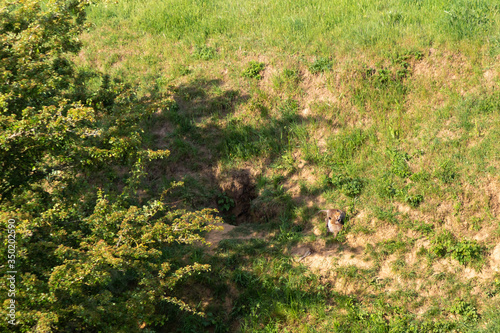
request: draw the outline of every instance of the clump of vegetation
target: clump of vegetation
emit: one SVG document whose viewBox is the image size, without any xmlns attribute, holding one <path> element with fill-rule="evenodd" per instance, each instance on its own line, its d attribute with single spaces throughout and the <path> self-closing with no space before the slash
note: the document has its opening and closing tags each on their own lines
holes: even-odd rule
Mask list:
<svg viewBox="0 0 500 333">
<path fill-rule="evenodd" d="M 475 240 L 457 240 L 455 236 L 449 231 L 443 231 L 434 237 L 431 242 L 432 244 L 430 251 L 440 257 L 450 256 L 458 261 L 463 265 L 468 265 L 472 263 L 480 265 L 482 264 L 483 256 L 486 248 Z"/>
<path fill-rule="evenodd" d="M 374 212 L 376 217 L 381 220 L 393 224 L 398 224 L 399 222 L 398 218 L 396 217 L 400 214 L 397 211 L 396 212 L 392 206 L 387 209 L 384 209 L 379 207 L 375 207 Z"/>
<path fill-rule="evenodd" d="M 197 59 L 199 59 L 207 61 L 216 58 L 217 54 L 217 50 L 213 47 L 205 45 L 196 45 L 193 52 L 193 56 Z"/>
<path fill-rule="evenodd" d="M 418 231 L 426 235 L 430 235 L 433 231 L 434 233 L 434 225 L 428 223 L 422 222 L 419 223 L 415 225 L 414 230 Z"/>
<path fill-rule="evenodd" d="M 259 80 L 262 78 L 261 73 L 264 69 L 265 68 L 265 64 L 261 62 L 254 61 L 250 61 L 248 64 L 246 69 L 242 72 L 242 76 L 245 77 Z"/>
<path fill-rule="evenodd" d="M 439 166 L 439 168 L 435 171 L 435 175 L 439 180 L 445 184 L 451 184 L 457 177 L 457 172 L 452 161 L 447 160 L 447 161 L 442 162 Z"/>
<path fill-rule="evenodd" d="M 378 179 L 376 184 L 377 184 L 376 190 L 379 197 L 384 199 L 387 198 L 392 198 L 396 195 L 398 191 L 397 190 L 396 185 L 391 174 L 387 172 Z"/>
<path fill-rule="evenodd" d="M 391 172 L 396 175 L 402 178 L 408 178 L 411 174 L 411 170 L 407 162 L 410 160 L 409 154 L 396 150 L 389 150 L 388 153 L 391 159 Z"/>
<path fill-rule="evenodd" d="M 362 179 L 358 177 L 351 177 L 343 175 L 336 175 L 336 176 L 329 178 L 328 182 L 336 188 L 339 188 L 341 192 L 350 197 L 355 197 L 360 195 L 364 186 L 364 183 Z"/>
<path fill-rule="evenodd" d="M 328 155 L 331 155 L 332 163 L 341 165 L 347 163 L 352 160 L 361 149 L 368 139 L 370 134 L 365 132 L 361 129 L 354 129 L 352 130 L 347 130 L 343 131 L 336 135 L 330 137 L 327 143 L 329 150 Z"/>
<path fill-rule="evenodd" d="M 485 250 L 484 246 L 480 245 L 477 241 L 473 240 L 464 240 L 456 243 L 451 249 L 451 254 L 453 258 L 459 261 L 462 265 L 466 265 L 472 262 L 479 261 L 481 260 Z"/>
<path fill-rule="evenodd" d="M 477 308 L 470 303 L 460 299 L 456 299 L 453 303 L 449 310 L 451 313 L 459 315 L 463 317 L 467 321 L 471 321 L 475 322 L 479 320 L 480 318 Z"/>
<path fill-rule="evenodd" d="M 233 199 L 232 198 L 228 196 L 226 192 L 222 192 L 217 194 L 217 203 L 221 211 L 226 212 L 233 208 L 235 204 Z"/>
<path fill-rule="evenodd" d="M 411 207 L 415 208 L 419 206 L 423 201 L 424 199 L 423 195 L 419 194 L 415 195 L 406 195 L 405 198 L 405 202 L 409 204 Z"/>
<path fill-rule="evenodd" d="M 309 71 L 313 74 L 321 73 L 329 71 L 332 69 L 333 65 L 332 61 L 329 58 L 319 57 L 315 59 L 315 60 L 309 67 Z"/>
<path fill-rule="evenodd" d="M 278 75 L 273 78 L 273 84 L 276 90 L 284 90 L 288 92 L 293 92 L 297 90 L 298 84 L 301 80 L 300 73 L 297 69 L 290 69 L 285 69 Z"/>
</svg>

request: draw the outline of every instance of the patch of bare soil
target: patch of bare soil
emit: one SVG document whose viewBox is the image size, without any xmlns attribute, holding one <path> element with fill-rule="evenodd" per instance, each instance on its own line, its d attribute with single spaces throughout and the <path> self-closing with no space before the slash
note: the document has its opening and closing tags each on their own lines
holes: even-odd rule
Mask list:
<svg viewBox="0 0 500 333">
<path fill-rule="evenodd" d="M 308 106 L 312 103 L 323 102 L 334 105 L 338 101 L 337 97 L 328 87 L 327 76 L 323 75 L 313 75 L 308 71 L 304 69 L 303 73 L 301 85 L 302 89 L 307 92 L 307 94 L 304 100 L 304 105 Z"/>
<path fill-rule="evenodd" d="M 391 255 L 383 262 L 380 268 L 378 276 L 381 279 L 394 278 L 395 274 L 392 269 L 392 264 L 396 261 L 397 257 L 396 255 Z"/>
<path fill-rule="evenodd" d="M 493 250 L 490 259 L 490 263 L 491 269 L 495 272 L 500 272 L 500 243 L 498 243 Z"/>
<path fill-rule="evenodd" d="M 488 196 L 488 201 L 489 199 L 488 205 L 493 215 L 498 218 L 500 215 L 500 182 L 498 179 L 488 178 L 481 182 L 484 184 L 482 189 L 484 193 Z"/>
<path fill-rule="evenodd" d="M 210 243 L 211 247 L 216 247 L 221 240 L 225 239 L 230 238 L 228 234 L 235 228 L 235 226 L 225 223 L 222 224 L 223 229 L 221 230 L 213 230 L 211 231 L 206 235 L 205 239 Z"/>
<path fill-rule="evenodd" d="M 363 260 L 360 255 L 361 249 L 357 248 L 352 249 L 344 250 L 340 252 L 338 250 L 328 251 L 323 253 L 319 253 L 315 256 L 311 256 L 308 262 L 308 266 L 315 269 L 324 270 L 328 270 L 336 267 L 343 266 L 355 266 L 360 269 L 369 269 L 373 268 L 373 263 L 368 261 Z"/>
<path fill-rule="evenodd" d="M 500 81 L 500 75 L 498 71 L 492 68 L 493 69 L 489 69 L 484 72 L 483 77 L 487 86 L 492 88 L 493 87 Z"/>
<path fill-rule="evenodd" d="M 444 273 L 457 274 L 457 269 L 461 269 L 461 273 L 456 276 L 461 280 L 469 280 L 473 279 L 479 283 L 481 283 L 489 280 L 498 272 L 500 272 L 500 242 L 493 250 L 487 262 L 483 268 L 479 271 L 469 266 L 463 266 L 455 260 L 450 258 L 442 259 L 438 261 L 433 264 L 432 268 L 435 274 Z"/>
<path fill-rule="evenodd" d="M 310 232 L 321 238 L 320 240 L 292 249 L 292 253 L 299 250 L 300 247 L 306 246 L 310 248 L 312 253 L 303 259 L 302 263 L 314 270 L 323 275 L 328 275 L 331 270 L 343 266 L 355 266 L 361 269 L 370 269 L 374 267 L 373 261 L 366 260 L 366 256 L 364 252 L 367 244 L 374 244 L 397 236 L 398 230 L 396 226 L 385 225 L 381 229 L 379 221 L 364 221 L 367 217 L 367 213 L 363 211 L 354 218 L 348 221 L 349 224 L 360 223 L 368 223 L 376 232 L 369 235 L 359 233 L 355 235 L 349 233 L 346 237 L 346 242 L 341 244 L 334 240 L 327 239 L 333 236 L 322 236 L 321 230 L 318 226 L 324 219 L 319 219 L 313 223 L 313 227 Z"/>
<path fill-rule="evenodd" d="M 362 255 L 363 251 L 363 247 L 359 246 L 355 247 L 345 246 L 340 247 L 340 243 L 333 241 L 333 244 L 327 244 L 325 238 L 312 243 L 300 245 L 293 248 L 289 251 L 290 254 L 298 257 L 303 264 L 322 275 L 328 275 L 330 271 L 342 266 L 355 266 L 361 269 L 369 269 L 373 267 L 373 263 L 369 261 L 365 261 Z M 324 236 L 328 238 L 333 236 Z"/>
<path fill-rule="evenodd" d="M 218 226 L 222 226 L 222 229 L 218 229 L 210 231 L 204 239 L 210 243 L 209 249 L 213 249 L 218 246 L 219 242 L 226 239 L 244 239 L 261 238 L 265 238 L 265 235 L 263 233 L 253 232 L 241 232 L 248 230 L 241 227 L 243 226 L 236 226 L 225 223 L 221 223 L 223 224 L 218 224 Z"/>
</svg>

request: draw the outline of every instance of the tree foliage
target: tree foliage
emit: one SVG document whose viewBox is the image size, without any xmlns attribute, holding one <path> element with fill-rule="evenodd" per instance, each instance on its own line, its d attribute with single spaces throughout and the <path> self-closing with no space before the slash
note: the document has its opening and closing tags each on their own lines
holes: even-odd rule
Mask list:
<svg viewBox="0 0 500 333">
<path fill-rule="evenodd" d="M 162 321 L 161 304 L 169 303 L 195 314 L 197 310 L 176 297 L 175 285 L 193 273 L 208 271 L 210 266 L 199 263 L 187 264 L 172 255 L 176 244 L 204 243 L 199 232 L 213 229 L 217 221 L 212 210 L 207 209 L 197 212 L 170 209 L 159 199 L 141 205 L 137 194 L 147 163 L 154 159 L 167 158 L 169 151 L 154 151 L 146 148 L 140 124 L 156 111 L 173 105 L 169 96 L 152 101 L 139 100 L 132 88 L 97 72 L 76 70 L 68 54 L 79 52 L 81 44 L 78 37 L 84 28 L 86 0 L 49 1 L 31 0 L 4 1 L 0 0 L 0 167 L 0 227 L 3 231 L 0 258 L 2 264 L 7 262 L 7 220 L 16 219 L 16 269 L 19 273 L 16 282 L 17 325 L 13 327 L 1 320 L 0 329 L 23 332 L 90 331 L 116 332 L 138 330 L 142 327 L 160 325 Z M 89 88 L 89 79 L 99 83 L 96 89 Z M 7 295 L 6 286 L 2 284 L 0 290 L 2 296 Z M 0 314 L 6 318 L 5 301 Z"/>
</svg>

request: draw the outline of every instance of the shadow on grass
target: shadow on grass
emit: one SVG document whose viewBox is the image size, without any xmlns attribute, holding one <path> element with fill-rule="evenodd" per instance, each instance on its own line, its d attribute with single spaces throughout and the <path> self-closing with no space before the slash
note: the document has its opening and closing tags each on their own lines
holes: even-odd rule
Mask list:
<svg viewBox="0 0 500 333">
<path fill-rule="evenodd" d="M 276 320 L 292 321 L 294 316 L 298 313 L 304 313 L 311 309 L 324 306 L 332 296 L 330 291 L 322 288 L 318 277 L 310 273 L 305 266 L 300 266 L 294 263 L 293 259 L 282 255 L 280 247 L 261 239 L 251 239 L 247 240 L 225 240 L 220 243 L 217 252 L 208 259 L 212 267 L 212 274 L 201 275 L 191 284 L 186 284 L 180 288 L 192 287 L 200 291 L 198 301 L 202 301 L 201 295 L 206 295 L 208 289 L 211 303 L 207 308 L 205 318 L 182 314 L 174 320 L 177 330 L 183 332 L 198 331 L 206 331 L 224 332 L 235 331 L 243 326 L 251 330 L 257 327 L 263 327 Z"/>
<path fill-rule="evenodd" d="M 268 224 L 267 232 L 273 232 L 274 236 L 267 239 L 238 239 L 221 241 L 217 251 L 213 256 L 198 250 L 181 256 L 195 262 L 210 263 L 211 272 L 187 280 L 175 288 L 192 304 L 197 304 L 206 309 L 207 317 L 203 318 L 183 313 L 167 305 L 158 311 L 166 314 L 166 326 L 184 332 L 217 331 L 234 331 L 239 327 L 250 331 L 278 322 L 295 322 L 311 309 L 320 313 L 324 312 L 325 306 L 339 297 L 352 297 L 334 294 L 333 288 L 326 288 L 320 277 L 310 272 L 307 267 L 298 264 L 291 258 L 283 255 L 284 249 L 298 243 L 310 218 L 300 218 L 303 222 L 295 223 L 301 204 L 289 195 L 284 185 L 295 171 L 291 170 L 283 175 L 269 178 L 261 175 L 252 180 L 256 196 L 244 196 L 248 202 L 238 202 L 242 197 L 230 192 L 221 195 L 221 176 L 216 169 L 221 164 L 234 171 L 250 174 L 245 168 L 238 167 L 239 162 L 262 160 L 265 168 L 280 164 L 287 151 L 293 148 L 294 137 L 293 128 L 311 121 L 299 115 L 299 106 L 294 100 L 284 100 L 273 112 L 254 116 L 263 118 L 256 121 L 240 116 L 240 106 L 248 101 L 249 97 L 236 90 L 225 90 L 222 81 L 197 79 L 174 88 L 173 101 L 150 119 L 147 124 L 151 149 L 166 148 L 172 152 L 167 160 L 151 162 L 148 167 L 148 177 L 142 187 L 150 189 L 151 196 L 156 197 L 168 188 L 173 181 L 183 181 L 185 185 L 171 191 L 167 199 L 189 209 L 198 209 L 205 207 L 220 208 L 221 200 L 230 215 L 238 205 L 248 207 L 243 213 Z M 323 191 L 329 184 L 322 184 L 316 191 Z M 243 193 L 250 187 L 241 187 Z"/>
<path fill-rule="evenodd" d="M 209 207 L 224 208 L 217 205 L 223 191 L 220 185 L 221 174 L 216 174 L 216 166 L 222 164 L 235 172 L 244 170 L 233 166 L 240 162 L 263 159 L 266 166 L 270 166 L 277 162 L 290 147 L 292 126 L 305 121 L 298 113 L 299 106 L 292 100 L 286 100 L 278 106 L 274 115 L 259 115 L 254 117 L 265 117 L 257 121 L 240 116 L 240 106 L 250 98 L 236 90 L 224 89 L 222 80 L 210 80 L 196 79 L 173 89 L 173 101 L 152 117 L 146 125 L 146 132 L 151 149 L 170 149 L 169 159 L 150 162 L 146 187 L 150 189 L 151 194 L 163 192 L 173 181 L 184 181 L 184 188 L 171 192 L 171 200 L 186 199 L 184 203 L 190 208 Z M 252 179 L 251 188 L 257 187 L 256 191 L 264 192 L 264 201 L 246 202 L 243 206 L 252 206 L 257 213 L 257 219 L 268 220 L 280 215 L 286 209 L 292 209 L 282 187 L 287 178 L 276 180 L 266 180 L 259 186 L 256 179 Z M 223 204 L 227 206 L 232 200 L 235 206 L 242 204 L 239 197 L 233 193 Z M 231 170 L 222 176 L 228 178 L 232 177 Z M 251 195 L 244 198 L 254 200 L 257 195 Z M 274 212 L 270 215 L 266 214 L 265 210 Z M 259 209 L 258 204 L 264 204 Z"/>
</svg>

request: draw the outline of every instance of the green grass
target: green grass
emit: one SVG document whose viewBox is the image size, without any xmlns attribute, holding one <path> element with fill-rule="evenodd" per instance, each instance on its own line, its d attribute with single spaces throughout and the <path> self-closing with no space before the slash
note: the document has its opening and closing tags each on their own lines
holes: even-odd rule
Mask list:
<svg viewBox="0 0 500 333">
<path fill-rule="evenodd" d="M 144 128 L 151 149 L 165 147 L 171 150 L 170 159 L 150 164 L 143 186 L 152 198 L 162 193 L 167 202 L 189 208 L 218 207 L 227 222 L 235 224 L 237 211 L 244 208 L 248 223 L 237 227 L 243 235 L 258 234 L 254 239 L 223 240 L 214 254 L 199 251 L 189 260 L 210 261 L 213 272 L 185 283 L 186 299 L 206 312 L 206 319 L 178 313 L 166 306 L 167 322 L 175 331 L 314 332 L 408 332 L 495 331 L 498 327 L 496 279 L 487 268 L 491 252 L 500 237 L 498 193 L 500 186 L 500 105 L 498 57 L 500 53 L 500 6 L 494 1 L 365 0 L 360 2 L 339 0 L 239 2 L 224 0 L 202 1 L 124 1 L 95 4 L 87 12 L 94 27 L 82 37 L 85 47 L 77 61 L 83 68 L 95 68 L 138 87 L 138 99 L 146 104 L 168 96 Z M 327 238 L 323 219 L 313 215 L 320 209 L 337 207 L 348 211 L 346 226 L 337 239 Z M 224 189 L 238 186 L 235 172 L 248 169 L 256 196 L 243 203 Z M 302 245 L 311 247 L 330 264 L 317 271 L 306 259 L 298 264 L 285 252 Z M 464 272 L 485 270 L 481 278 L 468 278 Z M 484 293 L 463 292 L 484 286 L 489 286 Z M 185 184 L 163 193 L 173 182 L 181 181 Z"/>
<path fill-rule="evenodd" d="M 134 28 L 162 36 L 174 41 L 199 45 L 209 41 L 216 45 L 229 45 L 228 51 L 242 47 L 248 51 L 252 49 L 266 49 L 275 47 L 292 52 L 299 51 L 324 52 L 333 48 L 343 50 L 352 50 L 356 47 L 367 48 L 382 45 L 386 46 L 402 41 L 411 40 L 417 48 L 426 46 L 435 41 L 458 41 L 471 38 L 483 42 L 496 29 L 498 22 L 498 5 L 491 1 L 462 1 L 455 3 L 444 1 L 410 1 L 404 0 L 384 2 L 366 0 L 355 3 L 339 0 L 333 2 L 322 0 L 289 2 L 285 1 L 249 2 L 230 2 L 225 0 L 203 1 L 163 1 L 149 0 L 139 5 L 136 1 L 127 0 L 94 7 L 90 13 L 92 20 L 99 23 L 106 21 L 116 25 L 123 20 L 130 21 Z M 304 50 L 303 45 L 308 45 L 308 50 Z"/>
</svg>

